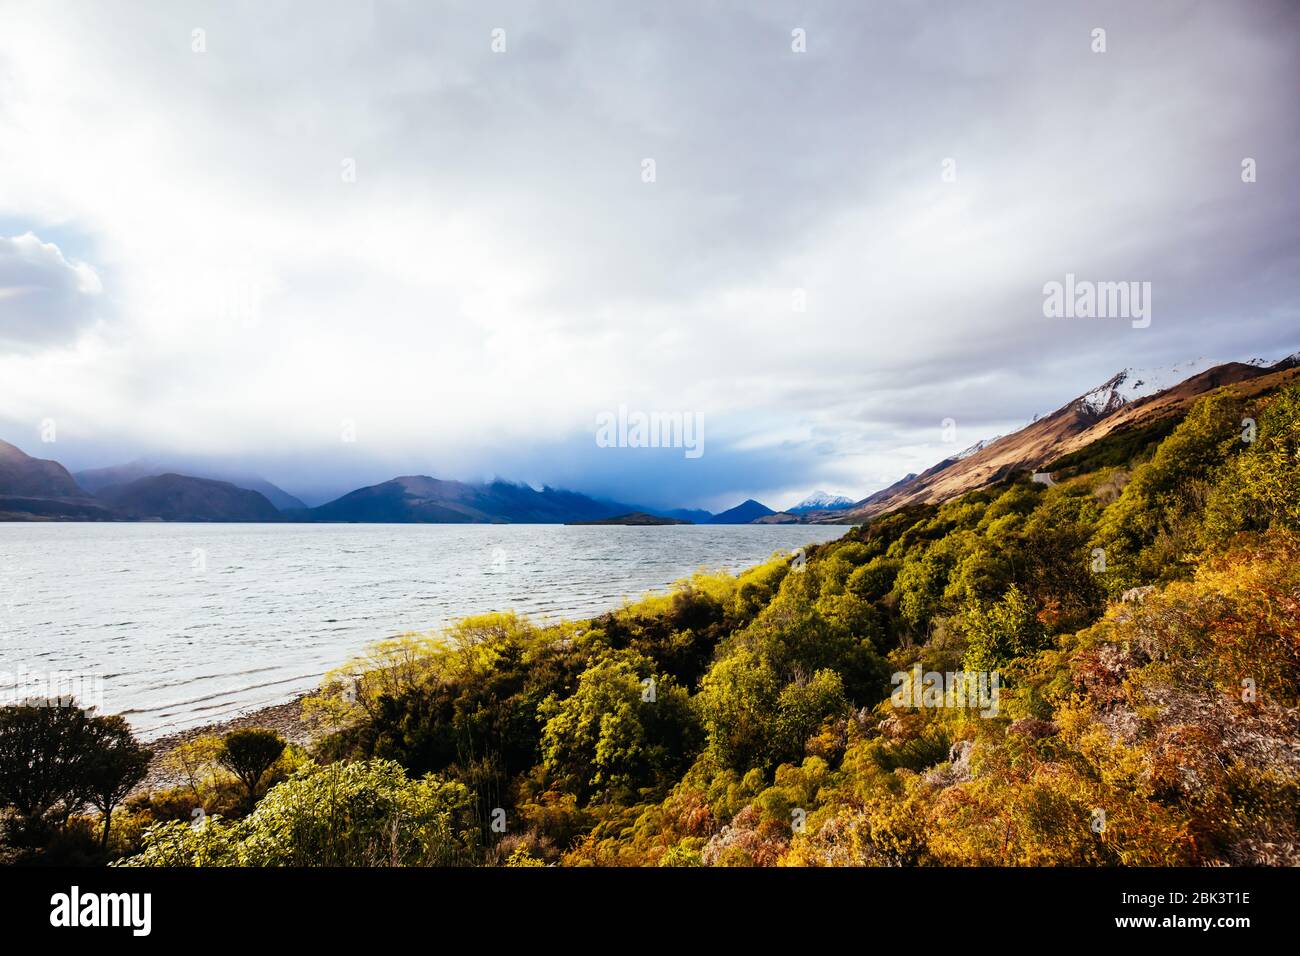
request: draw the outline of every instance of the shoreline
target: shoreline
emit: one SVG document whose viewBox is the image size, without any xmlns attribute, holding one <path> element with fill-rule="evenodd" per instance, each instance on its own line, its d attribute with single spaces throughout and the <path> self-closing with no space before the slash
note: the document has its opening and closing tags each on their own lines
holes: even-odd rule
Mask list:
<svg viewBox="0 0 1300 956">
<path fill-rule="evenodd" d="M 301 708 L 302 700 L 315 691 L 299 693 L 290 701 L 266 706 L 220 721 L 174 732 L 142 743 L 152 754 L 149 768 L 144 779 L 130 792 L 133 796 L 153 790 L 166 789 L 184 784 L 183 778 L 163 765 L 164 758 L 179 745 L 203 736 L 221 736 L 235 730 L 254 728 L 268 729 L 277 733 L 289 743 L 304 746 L 311 742 L 314 728 L 303 716 Z"/>
<path fill-rule="evenodd" d="M 262 728 L 274 731 L 289 743 L 304 746 L 310 743 L 317 729 L 304 718 L 301 712 L 301 701 L 317 692 L 317 688 L 296 693 L 290 700 L 262 706 L 234 716 L 140 740 L 141 745 L 151 752 L 150 765 L 144 778 L 128 795 L 133 796 L 153 790 L 167 789 L 185 784 L 183 776 L 162 766 L 165 757 L 179 745 L 203 736 L 222 736 L 236 729 Z M 686 522 L 675 522 L 661 527 L 700 527 L 715 530 L 743 527 L 764 527 L 787 528 L 791 525 L 769 523 L 761 525 L 692 525 Z M 735 575 L 768 559 L 770 555 L 733 567 L 708 568 L 726 574 Z M 599 611 L 560 617 L 555 620 L 583 620 L 616 610 L 619 605 L 613 604 Z M 668 583 L 639 592 L 634 599 L 667 593 L 678 578 Z M 838 534 L 823 541 L 813 541 L 803 547 L 814 547 L 839 539 L 846 531 L 840 526 L 834 526 L 841 529 Z M 582 524 L 548 525 L 558 527 L 578 527 Z M 634 598 L 629 594 L 623 597 L 624 602 Z M 817 527 L 811 524 L 798 527 Z"/>
</svg>

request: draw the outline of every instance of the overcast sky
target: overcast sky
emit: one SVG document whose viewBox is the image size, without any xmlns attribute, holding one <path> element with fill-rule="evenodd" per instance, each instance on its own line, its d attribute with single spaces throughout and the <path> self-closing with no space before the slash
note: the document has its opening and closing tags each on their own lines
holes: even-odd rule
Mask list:
<svg viewBox="0 0 1300 956">
<path fill-rule="evenodd" d="M 645 504 L 726 507 L 749 495 L 786 507 L 815 487 L 858 497 L 949 454 L 941 422 L 955 419 L 959 446 L 1023 425 L 1128 366 L 1158 366 L 1197 357 L 1276 359 L 1300 348 L 1300 6 L 1293 3 L 654 3 L 28 3 L 0 0 L 0 437 L 78 470 L 162 453 L 230 457 L 311 500 L 404 473 L 544 482 Z M 1152 282 L 1152 323 L 1043 317 L 1043 285 L 1065 278 Z M 596 447 L 596 415 L 619 407 L 702 415 L 705 452 Z M 57 441 L 40 443 L 44 420 L 55 421 Z M 1255 160 L 1256 182 L 1242 182 L 1244 159 Z"/>
</svg>

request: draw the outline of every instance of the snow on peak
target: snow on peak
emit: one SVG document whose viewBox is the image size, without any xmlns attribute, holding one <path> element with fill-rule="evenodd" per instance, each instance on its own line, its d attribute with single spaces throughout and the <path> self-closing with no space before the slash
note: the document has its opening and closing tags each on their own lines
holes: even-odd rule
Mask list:
<svg viewBox="0 0 1300 956">
<path fill-rule="evenodd" d="M 788 510 L 792 513 L 817 510 L 837 510 L 854 505 L 854 500 L 840 495 L 834 495 L 821 490 L 816 490 L 803 499 L 799 504 Z"/>
<path fill-rule="evenodd" d="M 1108 415 L 1128 403 L 1160 392 L 1221 363 L 1217 360 L 1202 357 L 1174 363 L 1168 366 L 1152 368 L 1125 368 L 1110 379 L 1075 400 L 1078 406 L 1096 415 Z"/>
<path fill-rule="evenodd" d="M 1253 360 L 1252 365 L 1256 362 L 1272 367 L 1285 368 L 1290 368 L 1300 364 L 1300 350 L 1272 363 L 1266 363 L 1261 360 Z"/>
<path fill-rule="evenodd" d="M 978 441 L 964 450 L 951 457 L 958 460 L 967 458 L 984 449 L 1003 436 L 996 435 L 990 438 Z"/>
<path fill-rule="evenodd" d="M 1149 369 L 1126 369 L 1124 373 L 1128 376 L 1124 384 L 1123 396 L 1129 401 L 1157 393 L 1174 386 L 1191 377 L 1222 363 L 1218 360 L 1200 357 L 1159 368 Z"/>
</svg>

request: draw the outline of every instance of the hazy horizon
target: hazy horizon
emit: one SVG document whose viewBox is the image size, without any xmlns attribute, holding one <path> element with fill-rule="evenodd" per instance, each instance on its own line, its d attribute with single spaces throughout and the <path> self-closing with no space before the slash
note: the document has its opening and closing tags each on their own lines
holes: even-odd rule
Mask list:
<svg viewBox="0 0 1300 956">
<path fill-rule="evenodd" d="M 162 466 L 183 472 L 187 470 L 223 479 L 258 478 L 269 481 L 312 507 L 334 500 L 352 491 L 416 473 L 412 472 L 374 473 L 379 476 L 348 487 L 314 486 L 298 487 L 293 481 L 285 482 L 239 458 L 194 456 L 160 450 L 156 453 L 141 455 L 129 461 L 116 461 L 68 468 L 73 473 L 131 465 Z M 509 475 L 489 472 L 463 475 L 435 474 L 428 477 L 472 483 L 490 483 L 496 481 L 528 486 L 540 491 L 546 487 L 589 494 L 594 498 L 665 510 L 701 509 L 719 513 L 757 496 L 747 494 L 741 497 L 724 498 L 712 507 L 661 500 L 635 500 L 616 491 L 612 493 L 591 492 L 580 486 L 568 486 L 525 481 Z M 778 511 L 782 511 L 798 506 L 806 499 L 816 494 L 842 495 L 856 501 L 914 472 L 906 472 L 891 478 L 882 477 L 868 492 L 847 493 L 820 487 L 770 500 L 756 499 Z M 1043 414 L 1057 409 L 1050 409 L 1025 419 L 1009 431 L 975 438 L 960 447 L 954 441 L 944 444 L 934 460 L 917 466 L 919 472 L 951 455 L 1017 430 Z M 1168 384 L 1180 381 L 1205 367 L 1233 361 L 1270 365 L 1274 360 L 1251 357 L 1206 361 L 1190 364 L 1188 371 L 1175 374 Z M 38 443 L 35 447 L 22 449 L 33 457 L 46 457 L 40 451 L 57 445 Z M 676 449 L 644 449 L 635 449 L 640 453 L 680 455 Z M 1277 359 L 1300 356 L 1299 351 Z M 9 442 L 21 448 L 20 442 Z"/>
<path fill-rule="evenodd" d="M 783 509 L 817 489 L 858 499 L 977 441 L 1018 428 L 1128 367 L 1153 368 L 1199 358 L 1276 360 L 1300 349 L 1300 117 L 1281 95 L 1300 79 L 1296 7 L 1276 1 L 1239 10 L 1199 4 L 918 4 L 866 12 L 853 5 L 721 4 L 675 14 L 498 2 L 424 9 L 394 2 L 338 6 L 169 4 L 165 10 L 84 5 L 70 30 L 66 8 L 6 3 L 0 77 L 0 438 L 77 471 L 145 458 L 222 461 L 262 476 L 312 503 L 405 473 L 474 481 L 493 476 L 644 505 L 722 510 L 751 497 Z M 1044 285 L 1068 280 L 1146 284 L 1147 320 L 1048 317 Z M 621 408 L 687 415 L 702 425 L 702 452 L 599 444 L 598 417 Z"/>
</svg>

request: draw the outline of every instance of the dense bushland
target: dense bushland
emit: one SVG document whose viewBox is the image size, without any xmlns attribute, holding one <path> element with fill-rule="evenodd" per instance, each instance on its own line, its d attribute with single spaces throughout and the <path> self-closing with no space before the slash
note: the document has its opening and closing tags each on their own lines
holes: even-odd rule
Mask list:
<svg viewBox="0 0 1300 956">
<path fill-rule="evenodd" d="M 1244 401 L 1225 389 L 1202 399 L 1172 431 L 1131 435 L 1069 462 L 1076 474 L 1048 487 L 1017 479 L 938 505 L 915 506 L 878 518 L 794 562 L 784 555 L 736 576 L 699 573 L 672 590 L 587 621 L 542 626 L 508 613 L 469 618 L 445 632 L 386 640 L 328 678 L 310 707 L 328 733 L 240 820 L 237 799 L 199 828 L 180 812 L 142 834 L 137 864 L 353 864 L 487 863 L 597 865 L 1300 864 L 1300 387 Z M 914 669 L 998 675 L 997 706 L 938 706 L 942 693 L 911 695 Z M 130 812 L 163 815 L 157 799 Z M 197 783 L 190 802 L 213 801 Z"/>
</svg>

